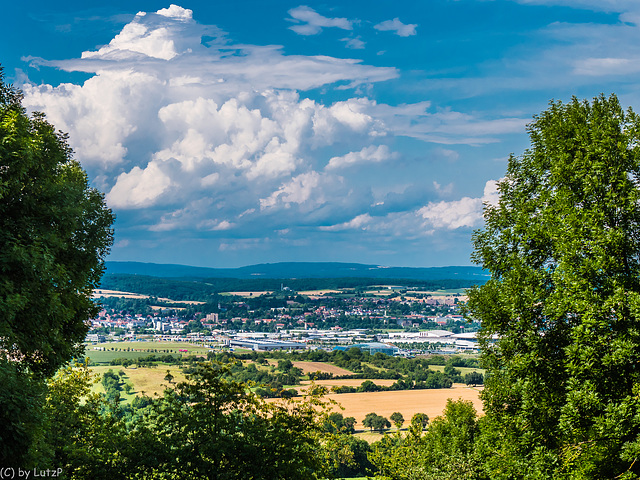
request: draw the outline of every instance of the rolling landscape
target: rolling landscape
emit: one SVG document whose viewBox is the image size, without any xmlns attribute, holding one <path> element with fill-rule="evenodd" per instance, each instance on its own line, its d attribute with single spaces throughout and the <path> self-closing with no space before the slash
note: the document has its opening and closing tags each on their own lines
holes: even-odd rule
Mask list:
<svg viewBox="0 0 640 480">
<path fill-rule="evenodd" d="M 118 372 L 121 383 L 119 399 L 127 405 L 138 395 L 161 395 L 164 389 L 170 386 L 165 377 L 170 372 L 174 382 L 183 381 L 193 361 L 215 358 L 225 352 L 225 361 L 235 358 L 241 359 L 242 369 L 278 373 L 278 361 L 289 357 L 298 375 L 293 383 L 255 383 L 253 390 L 275 389 L 285 393 L 292 390 L 302 397 L 312 388 L 322 387 L 326 392 L 326 400 L 332 403 L 330 411 L 355 419 L 354 434 L 370 443 L 379 440 L 386 429 L 374 431 L 366 427 L 365 416 L 374 412 L 385 419 L 398 412 L 408 420 L 418 413 L 434 418 L 442 414 L 449 399 L 471 401 L 478 412 L 483 411 L 479 396 L 484 370 L 477 367 L 476 355 L 468 357 L 475 367 L 466 367 L 463 360 L 445 375 L 453 381 L 424 389 L 408 389 L 396 380 L 404 378 L 393 369 L 385 369 L 359 360 L 349 363 L 340 358 L 337 362 L 300 360 L 298 352 L 278 353 L 274 358 L 263 352 L 257 361 L 252 350 L 240 347 L 229 349 L 228 339 L 234 337 L 233 327 L 249 332 L 248 325 L 269 325 L 270 317 L 252 305 L 285 300 L 281 327 L 254 333 L 254 338 L 294 338 L 290 329 L 300 325 L 293 320 L 304 317 L 308 348 L 329 351 L 346 340 L 358 343 L 346 334 L 339 341 L 309 340 L 308 333 L 332 326 L 336 317 L 342 317 L 353 326 L 367 325 L 380 309 L 388 304 L 384 314 L 394 312 L 395 304 L 405 305 L 415 312 L 427 308 L 431 313 L 456 311 L 455 304 L 440 307 L 440 301 L 464 298 L 465 288 L 485 282 L 487 277 L 479 267 L 410 268 L 386 268 L 369 265 L 336 263 L 284 263 L 249 266 L 235 269 L 212 269 L 175 265 L 145 264 L 137 262 L 107 262 L 107 271 L 94 295 L 100 301 L 118 302 L 132 314 L 151 312 L 135 309 L 136 302 L 143 300 L 172 309 L 190 324 L 199 324 L 198 337 L 173 335 L 173 340 L 158 341 L 158 332 L 142 328 L 130 329 L 126 340 L 116 338 L 106 343 L 89 343 L 85 353 L 91 364 L 91 371 L 101 376 L 110 371 Z M 383 338 L 387 331 L 403 332 L 394 316 L 378 321 L 378 330 L 372 329 L 366 338 Z M 427 372 L 444 375 L 446 359 L 428 354 L 423 358 L 435 358 Z M 213 309 L 219 323 L 203 325 L 204 315 L 193 312 Z M 246 304 L 250 314 L 239 323 L 233 304 Z M 167 364 L 158 358 L 147 362 L 151 351 L 154 356 L 171 354 L 176 360 Z M 480 374 L 479 384 L 464 384 L 465 376 L 473 372 Z M 356 314 L 358 303 L 376 305 L 377 309 Z M 332 306 L 334 313 L 325 317 L 315 314 L 323 305 Z M 93 332 L 105 331 L 106 322 L 95 321 Z M 436 299 L 430 307 L 417 307 L 425 298 Z M 93 391 L 106 393 L 104 386 L 98 382 Z M 180 294 L 190 284 L 188 298 Z M 316 325 L 309 331 L 312 315 Z M 155 310 L 153 314 L 160 319 L 161 311 Z M 170 294 L 173 298 L 161 298 L 161 294 Z M 250 338 L 248 332 L 241 338 Z"/>
</svg>

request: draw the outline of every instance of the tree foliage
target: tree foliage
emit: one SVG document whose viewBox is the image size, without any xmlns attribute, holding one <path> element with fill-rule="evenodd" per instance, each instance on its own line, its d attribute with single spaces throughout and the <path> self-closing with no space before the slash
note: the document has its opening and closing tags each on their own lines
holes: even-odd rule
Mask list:
<svg viewBox="0 0 640 480">
<path fill-rule="evenodd" d="M 78 348 L 87 333 L 86 320 L 98 311 L 91 299 L 92 289 L 97 286 L 103 271 L 103 261 L 111 244 L 113 215 L 106 207 L 101 193 L 89 187 L 86 174 L 74 159 L 65 134 L 56 131 L 41 114 L 27 115 L 21 104 L 21 94 L 3 83 L 0 69 L 0 350 L 8 359 L 19 360 L 19 367 L 37 374 L 51 375 L 63 364 L 79 352 Z"/>
<path fill-rule="evenodd" d="M 401 412 L 395 412 L 391 414 L 390 419 L 399 430 L 402 426 L 404 422 L 404 418 Z"/>
<path fill-rule="evenodd" d="M 4 83 L 0 66 L 0 386 L 0 464 L 27 467 L 37 458 L 34 453 L 44 438 L 46 415 L 44 410 L 45 380 L 73 357 L 80 354 L 87 329 L 86 320 L 98 311 L 91 298 L 103 271 L 103 262 L 112 241 L 113 214 L 105 205 L 103 195 L 88 185 L 87 176 L 73 157 L 65 134 L 56 131 L 39 112 L 29 116 L 21 105 L 22 97 L 18 91 Z"/>
<path fill-rule="evenodd" d="M 371 429 L 371 431 L 375 430 L 381 432 L 385 429 L 390 428 L 391 424 L 387 418 L 379 415 L 373 412 L 366 414 L 366 415 L 363 421 L 363 426 L 367 427 Z"/>
<path fill-rule="evenodd" d="M 86 366 L 64 368 L 49 381 L 49 391 L 44 410 L 45 420 L 32 464 L 39 468 L 54 465 L 63 469 L 65 478 L 82 479 L 144 478 L 165 479 L 289 479 L 293 480 L 322 478 L 328 473 L 322 443 L 321 403 L 312 397 L 301 402 L 281 400 L 276 403 L 268 403 L 250 392 L 248 385 L 224 378 L 229 366 L 208 363 L 200 365 L 188 380 L 166 390 L 160 398 L 138 397 L 129 406 L 110 401 L 104 396 L 90 393 L 92 377 Z M 350 445 L 351 459 L 338 468 L 356 468 L 353 456 L 362 464 L 362 446 Z M 106 377 L 114 381 L 118 375 L 112 373 Z"/>
<path fill-rule="evenodd" d="M 599 97 L 590 102 L 574 99 L 568 103 L 554 102 L 529 125 L 531 148 L 520 157 L 511 156 L 505 178 L 499 182 L 500 203 L 485 207 L 485 229 L 474 234 L 474 260 L 493 274 L 490 281 L 469 291 L 468 313 L 482 323 L 481 340 L 488 376 L 483 396 L 487 418 L 486 459 L 491 478 L 617 478 L 636 478 L 640 473 L 640 371 L 640 133 L 640 118 L 630 109 L 624 112 L 615 96 Z"/>
<path fill-rule="evenodd" d="M 422 430 L 428 419 L 425 414 L 415 414 L 407 435 L 396 434 L 385 438 L 372 446 L 373 450 L 369 456 L 372 463 L 378 470 L 382 478 L 394 480 L 449 480 L 485 478 L 482 473 L 482 463 L 475 450 L 475 444 L 480 434 L 476 412 L 470 401 L 453 401 L 449 399 L 442 416 L 436 417 L 424 435 Z"/>
</svg>

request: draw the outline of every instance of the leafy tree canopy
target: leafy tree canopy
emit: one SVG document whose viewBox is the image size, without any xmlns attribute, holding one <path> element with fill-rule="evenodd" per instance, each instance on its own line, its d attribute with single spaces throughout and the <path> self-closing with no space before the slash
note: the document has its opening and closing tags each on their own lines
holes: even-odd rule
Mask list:
<svg viewBox="0 0 640 480">
<path fill-rule="evenodd" d="M 635 478 L 640 472 L 640 368 L 640 188 L 640 118 L 630 109 L 625 112 L 614 95 L 589 101 L 554 102 L 529 125 L 531 147 L 520 157 L 511 156 L 505 178 L 499 182 L 500 203 L 485 207 L 485 229 L 474 234 L 474 260 L 492 273 L 492 279 L 469 293 L 468 314 L 482 323 L 481 339 L 488 376 L 483 396 L 487 423 L 486 458 L 490 478 L 623 478 Z"/>
<path fill-rule="evenodd" d="M 37 374 L 50 375 L 77 353 L 87 331 L 86 320 L 98 311 L 91 299 L 92 289 L 97 286 L 103 271 L 103 261 L 112 242 L 113 213 L 105 206 L 103 195 L 89 186 L 86 174 L 74 159 L 65 134 L 58 132 L 38 113 L 29 116 L 21 105 L 21 93 L 4 84 L 0 68 L 0 351 L 22 368 Z"/>
</svg>

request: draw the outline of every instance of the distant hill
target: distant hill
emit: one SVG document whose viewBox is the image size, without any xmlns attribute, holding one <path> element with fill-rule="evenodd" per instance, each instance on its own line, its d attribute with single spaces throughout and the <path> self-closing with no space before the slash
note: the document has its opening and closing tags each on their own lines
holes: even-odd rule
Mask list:
<svg viewBox="0 0 640 480">
<path fill-rule="evenodd" d="M 489 279 L 489 274 L 480 267 L 466 266 L 433 267 L 423 268 L 401 267 L 387 267 L 354 263 L 322 262 L 288 262 L 261 264 L 235 268 L 212 268 L 188 266 L 185 265 L 106 261 L 107 275 L 127 274 L 169 278 L 225 278 L 248 279 L 287 279 L 318 278 L 369 278 L 392 279 L 408 279 L 430 281 L 447 279 L 466 280 L 481 284 Z"/>
</svg>

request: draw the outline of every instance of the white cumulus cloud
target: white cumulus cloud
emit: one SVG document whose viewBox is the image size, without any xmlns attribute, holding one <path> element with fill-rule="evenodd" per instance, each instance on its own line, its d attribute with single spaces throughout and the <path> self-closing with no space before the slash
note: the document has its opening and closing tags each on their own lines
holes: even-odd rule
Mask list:
<svg viewBox="0 0 640 480">
<path fill-rule="evenodd" d="M 107 195 L 107 200 L 110 205 L 117 208 L 135 208 L 146 207 L 154 204 L 159 197 L 171 186 L 171 179 L 160 167 L 157 163 L 151 161 L 146 168 L 142 169 L 136 166 L 130 172 L 121 174 L 118 178 L 116 184 Z"/>
<path fill-rule="evenodd" d="M 483 204 L 496 204 L 499 199 L 499 194 L 497 188 L 497 181 L 491 180 L 486 182 L 483 196 L 479 198 L 464 197 L 459 200 L 449 201 L 431 202 L 417 211 L 417 214 L 425 220 L 432 226 L 436 228 L 456 229 L 464 227 L 478 227 L 482 222 Z"/>
<path fill-rule="evenodd" d="M 370 66 L 357 59 L 286 54 L 282 47 L 231 43 L 225 32 L 212 25 L 199 25 L 191 10 L 173 5 L 155 12 L 139 12 L 110 42 L 77 58 L 62 60 L 30 59 L 32 65 L 91 73 L 92 77 L 78 85 L 64 83 L 58 86 L 28 83 L 22 86 L 25 106 L 31 111 L 43 111 L 55 126 L 69 133 L 69 141 L 93 183 L 105 192 L 108 204 L 118 213 L 119 235 L 147 233 L 184 232 L 184 237 L 229 236 L 238 239 L 255 238 L 258 246 L 270 232 L 287 232 L 287 237 L 300 239 L 302 231 L 326 232 L 366 231 L 397 238 L 398 232 L 419 236 L 408 224 L 429 198 L 446 196 L 437 188 L 426 196 L 416 194 L 419 185 L 432 185 L 433 178 L 389 179 L 379 174 L 378 185 L 371 185 L 362 175 L 372 165 L 394 176 L 395 159 L 406 158 L 389 147 L 399 135 L 429 142 L 478 144 L 494 141 L 496 135 L 521 129 L 524 122 L 514 118 L 489 118 L 439 108 L 428 101 L 398 105 L 381 104 L 353 88 L 398 78 L 396 68 Z M 478 215 L 477 199 L 465 200 L 459 205 L 430 203 L 420 212 L 431 228 L 472 224 L 462 212 L 453 220 L 447 220 L 446 209 L 463 211 L 463 203 L 469 203 L 467 216 Z M 352 20 L 324 17 L 308 7 L 299 7 L 289 12 L 299 28 L 353 28 Z M 322 95 L 306 98 L 308 89 L 338 90 L 338 96 L 323 102 Z M 442 149 L 440 157 L 456 159 L 456 151 Z M 394 186 L 404 185 L 397 193 L 386 195 Z"/>
<path fill-rule="evenodd" d="M 289 20 L 298 23 L 288 28 L 301 35 L 315 35 L 320 33 L 323 28 L 332 27 L 339 28 L 345 30 L 352 30 L 353 26 L 353 22 L 345 18 L 331 18 L 320 15 L 313 9 L 307 6 L 299 6 L 288 11 L 291 18 Z"/>
<path fill-rule="evenodd" d="M 351 152 L 343 156 L 331 158 L 326 168 L 327 170 L 338 169 L 352 165 L 362 163 L 376 163 L 384 161 L 391 158 L 397 157 L 397 154 L 391 152 L 387 145 L 383 145 L 375 146 L 371 145 L 357 152 Z"/>
<path fill-rule="evenodd" d="M 417 24 L 405 24 L 400 21 L 399 18 L 395 18 L 391 20 L 384 21 L 374 26 L 375 29 L 381 31 L 390 31 L 395 32 L 398 36 L 405 37 L 416 35 Z"/>
</svg>

